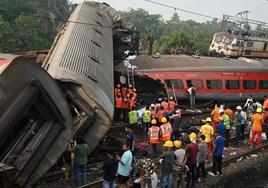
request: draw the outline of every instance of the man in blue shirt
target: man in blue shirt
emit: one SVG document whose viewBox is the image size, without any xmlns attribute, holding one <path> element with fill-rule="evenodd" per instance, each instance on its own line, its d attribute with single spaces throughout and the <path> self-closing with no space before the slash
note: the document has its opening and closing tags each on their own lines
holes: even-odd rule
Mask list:
<svg viewBox="0 0 268 188">
<path fill-rule="evenodd" d="M 128 188 L 129 186 L 129 180 L 130 168 L 132 163 L 132 159 L 133 159 L 131 151 L 130 152 L 129 147 L 127 143 L 123 144 L 123 150 L 124 152 L 121 158 L 118 156 L 117 155 L 117 159 L 119 162 L 117 173 L 118 173 L 118 178 L 119 188 Z"/>
<path fill-rule="evenodd" d="M 223 138 L 225 138 L 226 128 L 224 124 L 222 123 L 224 122 L 220 122 L 216 125 L 216 129 L 220 134 Z"/>
<path fill-rule="evenodd" d="M 216 176 L 218 172 L 221 176 L 222 174 L 222 158 L 224 147 L 224 143 L 225 139 L 222 137 L 218 131 L 215 132 L 216 137 L 214 141 L 214 145 L 213 160 L 213 172 L 209 172 L 210 175 L 215 176 Z"/>
</svg>

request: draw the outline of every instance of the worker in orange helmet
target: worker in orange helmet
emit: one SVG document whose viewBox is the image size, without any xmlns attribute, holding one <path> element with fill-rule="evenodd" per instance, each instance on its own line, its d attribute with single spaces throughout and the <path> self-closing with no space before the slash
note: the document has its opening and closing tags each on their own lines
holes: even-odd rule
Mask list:
<svg viewBox="0 0 268 188">
<path fill-rule="evenodd" d="M 121 95 L 121 93 L 119 93 L 117 97 L 115 99 L 115 113 L 114 120 L 116 121 L 120 120 L 120 117 L 123 112 L 123 99 Z"/>
<path fill-rule="evenodd" d="M 120 92 L 121 94 L 121 85 L 119 84 L 117 84 L 115 89 L 114 90 L 114 97 L 116 98 L 117 97 Z"/>
<path fill-rule="evenodd" d="M 218 104 L 216 104 L 215 107 L 211 113 L 212 121 L 213 119 L 212 126 L 214 129 L 215 130 L 216 130 L 216 126 L 220 121 L 221 123 L 220 116 L 219 112 L 220 108 Z"/>
<path fill-rule="evenodd" d="M 156 119 L 152 119 L 151 122 L 152 127 L 150 127 L 148 131 L 148 135 L 151 151 L 150 149 L 152 157 L 156 157 L 156 156 L 158 152 L 158 148 L 160 133 L 160 129 L 157 125 L 157 121 Z"/>
<path fill-rule="evenodd" d="M 172 128 L 172 127 L 169 121 L 167 121 L 166 117 L 163 117 L 161 121 L 162 123 L 162 125 L 160 127 L 160 133 L 161 141 L 164 142 L 170 140 L 171 140 Z"/>
<path fill-rule="evenodd" d="M 176 102 L 174 100 L 173 96 L 170 96 L 168 105 L 169 111 L 174 111 L 175 110 Z"/>
</svg>

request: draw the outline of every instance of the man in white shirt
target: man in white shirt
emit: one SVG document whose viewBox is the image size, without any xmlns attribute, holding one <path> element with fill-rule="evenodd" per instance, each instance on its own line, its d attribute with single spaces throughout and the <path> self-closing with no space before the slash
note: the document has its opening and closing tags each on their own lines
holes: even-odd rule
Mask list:
<svg viewBox="0 0 268 188">
<path fill-rule="evenodd" d="M 191 109 L 194 109 L 195 107 L 195 100 L 196 92 L 196 88 L 191 84 L 187 90 L 189 94 L 190 98 L 190 103 Z"/>
</svg>

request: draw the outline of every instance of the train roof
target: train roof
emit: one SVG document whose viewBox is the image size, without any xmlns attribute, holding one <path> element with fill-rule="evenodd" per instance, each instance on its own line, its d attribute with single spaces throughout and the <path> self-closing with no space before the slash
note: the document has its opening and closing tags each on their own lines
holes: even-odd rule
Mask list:
<svg viewBox="0 0 268 188">
<path fill-rule="evenodd" d="M 250 72 L 268 72 L 268 60 L 258 59 L 259 60 L 254 59 L 242 58 L 237 59 L 221 58 L 201 56 L 174 55 L 159 55 L 158 57 L 154 57 L 146 55 L 142 55 L 131 61 L 130 62 L 133 66 L 137 66 L 135 70 L 142 72 L 165 71 L 212 71 L 233 72 L 231 71 L 241 72 L 245 71 Z M 126 71 L 126 68 L 123 63 L 116 66 L 115 70 L 120 71 Z"/>
</svg>

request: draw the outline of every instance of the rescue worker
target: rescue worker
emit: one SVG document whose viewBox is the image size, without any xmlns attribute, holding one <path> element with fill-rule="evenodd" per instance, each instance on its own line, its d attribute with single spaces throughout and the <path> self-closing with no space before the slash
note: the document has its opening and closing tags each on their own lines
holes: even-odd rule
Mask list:
<svg viewBox="0 0 268 188">
<path fill-rule="evenodd" d="M 164 113 L 163 109 L 165 109 L 161 106 L 159 110 L 157 112 L 157 117 L 159 124 L 161 122 L 163 117 L 164 117 Z"/>
<path fill-rule="evenodd" d="M 138 117 L 136 109 L 135 108 L 129 112 L 128 115 L 129 123 L 132 128 L 132 129 L 136 135 L 137 132 L 137 129 Z"/>
<path fill-rule="evenodd" d="M 267 96 L 264 96 L 263 109 L 268 108 L 268 100 Z"/>
<path fill-rule="evenodd" d="M 212 119 L 209 117 L 207 117 L 206 120 L 206 124 L 201 126 L 200 131 L 201 134 L 205 135 L 205 142 L 207 145 L 207 151 L 208 153 L 206 154 L 210 155 L 211 153 L 211 146 L 213 138 L 214 130 L 212 126 Z"/>
<path fill-rule="evenodd" d="M 162 125 L 160 127 L 160 137 L 162 142 L 167 142 L 165 141 L 171 140 L 172 128 L 171 124 L 167 120 L 164 116 L 161 121 L 162 123 Z"/>
<path fill-rule="evenodd" d="M 226 128 L 225 141 L 225 146 L 227 147 L 229 146 L 230 132 L 231 128 L 230 119 L 228 115 L 224 113 L 224 110 L 222 109 L 219 110 L 220 118 L 218 118 L 222 121 Z"/>
<path fill-rule="evenodd" d="M 190 97 L 190 103 L 191 109 L 194 109 L 195 107 L 195 103 L 196 89 L 192 84 L 190 84 L 188 89 L 187 90 L 188 93 Z"/>
<path fill-rule="evenodd" d="M 121 93 L 121 85 L 119 84 L 117 84 L 115 89 L 114 90 L 114 97 L 117 98 L 119 93 Z"/>
<path fill-rule="evenodd" d="M 173 187 L 177 188 L 184 188 L 185 186 L 185 182 L 184 177 L 185 165 L 184 167 L 183 162 L 185 155 L 185 151 L 186 150 L 182 149 L 182 142 L 179 140 L 175 140 L 173 143 L 176 149 L 174 153 L 175 153 L 175 162 L 173 168 L 173 175 L 172 173 L 173 181 Z"/>
<path fill-rule="evenodd" d="M 250 103 L 253 103 L 253 100 L 252 95 L 249 95 L 248 100 L 247 98 L 246 102 L 244 106 L 244 109 L 246 109 Z"/>
<path fill-rule="evenodd" d="M 146 109 L 143 114 L 143 126 L 142 124 L 143 128 L 143 131 L 144 135 L 147 135 L 148 129 L 150 126 L 151 118 L 152 114 L 150 110 L 149 111 L 149 106 L 146 106 Z"/>
<path fill-rule="evenodd" d="M 228 105 L 226 109 L 224 110 L 225 114 L 227 114 L 229 117 L 231 122 L 233 120 L 234 114 L 234 113 L 230 106 Z"/>
<path fill-rule="evenodd" d="M 251 136 L 250 141 L 251 148 L 253 148 L 255 136 L 257 135 L 258 139 L 257 137 L 257 146 L 260 147 L 261 145 L 261 139 L 262 127 L 264 123 L 264 119 L 262 113 L 262 108 L 257 108 L 256 113 L 252 116 L 251 120 L 252 118 L 252 132 Z"/>
<path fill-rule="evenodd" d="M 186 150 L 185 164 L 187 165 L 189 169 L 187 173 L 187 185 L 188 187 L 193 186 L 197 182 L 196 171 L 197 160 L 198 150 L 198 144 L 196 143 L 197 135 L 193 132 L 189 135 L 191 143 L 187 145 Z"/>
<path fill-rule="evenodd" d="M 220 122 L 221 122 L 219 118 L 220 117 L 219 113 L 220 107 L 219 108 L 217 104 L 216 103 L 215 107 L 211 113 L 211 116 L 213 120 L 212 126 L 214 129 L 215 130 L 216 129 L 216 125 Z"/>
<path fill-rule="evenodd" d="M 147 51 L 147 55 L 151 55 L 152 53 L 152 48 L 154 40 L 153 36 L 151 32 L 151 30 L 149 30 L 146 37 L 146 41 Z"/>
<path fill-rule="evenodd" d="M 115 99 L 115 118 L 114 116 L 115 121 L 121 120 L 120 119 L 121 114 L 123 114 L 123 99 L 120 93 L 119 93 L 117 97 Z"/>
<path fill-rule="evenodd" d="M 137 92 L 135 88 L 133 88 L 132 94 L 133 96 L 133 100 L 136 107 L 137 99 Z"/>
<path fill-rule="evenodd" d="M 129 98 L 129 94 L 127 94 L 126 97 L 123 97 L 122 109 L 123 113 L 123 121 L 127 121 L 128 117 L 127 119 L 128 116 L 129 108 L 130 101 Z"/>
<path fill-rule="evenodd" d="M 156 156 L 158 153 L 158 145 L 160 140 L 159 139 L 160 133 L 160 129 L 157 125 L 157 123 L 156 119 L 152 119 L 151 122 L 152 127 L 149 128 L 148 133 L 149 141 L 150 145 L 150 149 L 151 153 L 150 151 L 152 157 L 156 157 Z"/>
<path fill-rule="evenodd" d="M 136 107 L 136 103 L 134 99 L 133 93 L 130 94 L 129 105 L 129 110 L 131 110 Z"/>
<path fill-rule="evenodd" d="M 170 112 L 171 110 L 173 112 L 175 110 L 176 102 L 174 100 L 173 96 L 170 96 L 169 100 L 170 99 L 168 104 L 168 108 Z"/>
<path fill-rule="evenodd" d="M 242 109 L 241 106 L 237 106 L 236 110 L 238 111 L 235 112 L 234 119 L 234 123 L 236 134 L 235 132 L 236 144 L 238 145 L 240 141 L 241 137 L 241 129 L 243 118 L 241 114 Z"/>
<path fill-rule="evenodd" d="M 121 91 L 122 97 L 126 97 L 127 95 L 127 89 L 125 85 L 123 85 L 123 88 L 122 86 Z"/>
<path fill-rule="evenodd" d="M 164 113 L 168 112 L 169 102 L 168 104 L 166 97 L 161 103 L 162 108 L 163 106 L 163 111 Z"/>
<path fill-rule="evenodd" d="M 159 161 L 161 165 L 160 182 L 160 188 L 172 188 L 172 174 L 174 161 L 175 155 L 173 150 L 172 152 L 173 146 L 173 142 L 169 140 L 164 143 L 165 152 L 160 156 L 160 160 Z"/>
<path fill-rule="evenodd" d="M 151 118 L 154 119 L 156 119 L 157 115 L 157 111 L 155 105 L 153 104 L 151 104 L 150 109 L 152 114 Z"/>
<path fill-rule="evenodd" d="M 133 92 L 133 86 L 131 84 L 128 86 L 127 93 L 130 94 Z"/>
<path fill-rule="evenodd" d="M 176 110 L 175 114 L 173 114 L 170 120 L 172 127 L 172 140 L 176 140 L 179 139 L 180 135 L 181 123 L 181 112 L 178 108 L 178 110 Z"/>
</svg>

